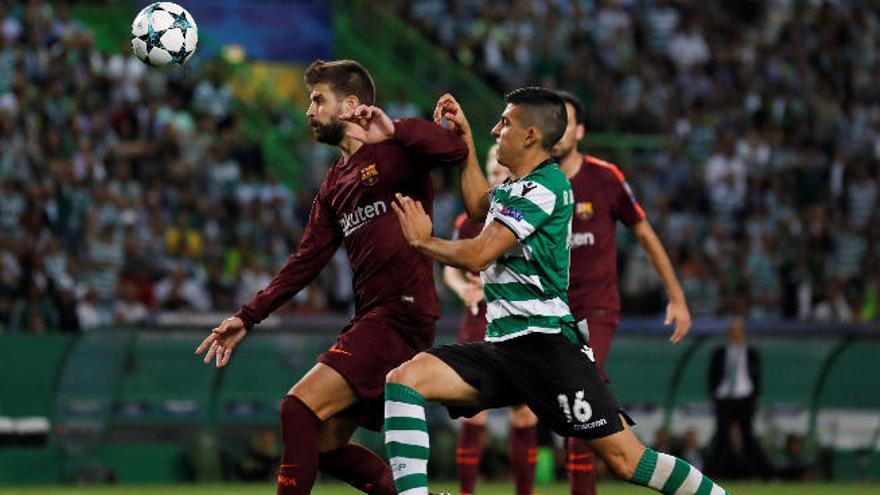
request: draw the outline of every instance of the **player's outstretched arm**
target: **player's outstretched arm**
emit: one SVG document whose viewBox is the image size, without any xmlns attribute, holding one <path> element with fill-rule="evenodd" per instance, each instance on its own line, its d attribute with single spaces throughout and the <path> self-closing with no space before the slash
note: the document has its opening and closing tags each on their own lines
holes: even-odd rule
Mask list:
<svg viewBox="0 0 880 495">
<path fill-rule="evenodd" d="M 398 193 L 397 202 L 392 203 L 392 207 L 399 219 L 404 236 L 411 245 L 428 256 L 450 266 L 461 268 L 474 272 L 483 271 L 504 252 L 516 245 L 517 240 L 512 231 L 497 222 L 490 222 L 477 238 L 453 241 L 432 237 L 432 223 L 430 218 L 425 212 L 421 203 Z"/>
<path fill-rule="evenodd" d="M 675 328 L 669 340 L 673 343 L 678 343 L 689 333 L 691 325 L 691 317 L 683 290 L 680 285 L 668 255 L 660 240 L 647 220 L 642 220 L 633 227 L 633 231 L 640 244 L 647 254 L 652 264 L 664 283 L 669 299 L 666 311 L 665 325 L 675 324 Z"/>
<path fill-rule="evenodd" d="M 468 121 L 460 105 L 451 94 L 446 93 L 438 100 L 434 113 L 434 121 L 439 125 L 445 119 L 451 129 L 462 137 L 468 147 L 469 153 L 461 167 L 460 176 L 461 191 L 464 204 L 469 218 L 475 221 L 482 221 L 488 212 L 490 186 L 481 169 L 478 160 L 471 129 Z"/>
<path fill-rule="evenodd" d="M 249 329 L 261 321 L 310 283 L 320 272 L 332 256 L 342 241 L 342 234 L 333 214 L 325 205 L 320 192 L 313 203 L 308 222 L 298 249 L 287 261 L 266 287 L 261 290 L 232 317 L 225 320 L 206 337 L 195 351 L 197 355 L 208 350 L 205 360 L 206 365 L 214 357 L 219 368 L 228 362 L 234 348 L 244 337 Z"/>
<path fill-rule="evenodd" d="M 196 349 L 195 354 L 199 355 L 207 350 L 204 360 L 205 364 L 209 364 L 213 358 L 218 368 L 226 365 L 231 357 L 232 351 L 247 333 L 244 323 L 239 317 L 231 317 L 224 320 L 219 326 L 214 328 L 211 332 Z"/>
</svg>

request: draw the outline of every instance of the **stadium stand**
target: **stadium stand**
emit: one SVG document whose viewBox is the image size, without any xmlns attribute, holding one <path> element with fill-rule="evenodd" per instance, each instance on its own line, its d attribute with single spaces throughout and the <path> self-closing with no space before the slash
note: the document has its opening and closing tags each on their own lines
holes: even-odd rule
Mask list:
<svg viewBox="0 0 880 495">
<path fill-rule="evenodd" d="M 763 54 L 768 45 L 799 52 L 821 34 L 851 28 L 854 35 L 824 41 L 838 50 L 863 53 L 852 45 L 875 35 L 875 27 L 858 23 L 861 7 L 835 3 L 795 10 L 776 2 L 745 16 L 713 1 L 701 11 L 674 3 L 650 1 L 587 5 L 521 2 L 507 13 L 478 1 L 451 3 L 398 1 L 389 3 L 337 2 L 333 28 L 338 55 L 360 57 L 374 70 L 384 104 L 425 115 L 439 93 L 450 89 L 466 101 L 476 124 L 484 129 L 500 104 L 499 92 L 521 83 L 543 83 L 576 90 L 590 103 L 590 151 L 619 147 L 621 164 L 670 251 L 698 316 L 745 311 L 754 319 L 795 318 L 828 321 L 869 321 L 878 319 L 878 220 L 877 121 L 868 100 L 864 77 L 877 62 L 806 59 L 805 65 Z M 274 270 L 296 244 L 315 186 L 330 156 L 304 134 L 302 103 L 268 105 L 272 95 L 256 93 L 241 101 L 233 91 L 260 71 L 239 65 L 195 60 L 186 74 L 150 71 L 123 55 L 100 53 L 125 25 L 126 9 L 114 8 L 90 16 L 90 6 L 78 5 L 73 11 L 82 21 L 71 19 L 66 6 L 33 2 L 4 11 L 4 78 L 0 80 L 3 208 L 0 251 L 3 262 L 0 327 L 13 331 L 77 330 L 112 323 L 145 324 L 145 309 L 231 309 Z M 633 243 L 623 243 L 621 287 L 628 312 L 654 313 L 661 307 L 658 283 L 640 283 L 646 266 Z M 334 301 L 330 294 L 344 294 L 349 275 L 333 266 L 292 308 L 305 312 L 349 311 L 348 300 Z M 546 24 L 564 18 L 579 19 L 550 37 L 534 36 Z M 382 57 L 363 48 L 375 44 L 394 54 L 395 66 Z M 703 54 L 682 67 L 678 51 L 693 48 Z M 448 189 L 437 196 L 457 210 L 457 196 Z M 50 72 L 76 84 L 44 85 Z M 44 39 L 24 39 L 37 25 L 46 28 Z M 362 29 L 349 29 L 353 19 L 376 19 Z M 167 298 L 174 286 L 186 287 L 186 297 Z M 794 32 L 809 33 L 809 43 L 793 43 Z M 186 184 L 207 184 L 207 199 Z M 86 256 L 87 264 L 71 262 L 68 252 Z M 733 173 L 735 189 L 727 187 L 722 177 Z M 58 218 L 53 204 L 71 204 Z M 56 51 L 71 54 L 45 65 Z M 106 89 L 106 104 L 102 105 L 97 87 Z M 244 257 L 256 245 L 271 247 Z M 513 48 L 519 43 L 535 49 L 524 52 Z M 206 95 L 222 103 L 206 106 Z M 273 177 L 287 178 L 289 190 Z"/>
<path fill-rule="evenodd" d="M 587 133 L 634 132 L 665 137 L 661 147 L 639 150 L 620 164 L 677 266 L 692 309 L 698 315 L 738 312 L 763 321 L 784 318 L 838 322 L 877 320 L 880 273 L 878 186 L 878 117 L 871 75 L 877 73 L 878 59 L 865 50 L 879 34 L 867 4 L 832 2 L 796 4 L 785 2 L 671 2 L 662 0 L 589 2 L 455 2 L 395 0 L 392 7 L 408 26 L 415 26 L 499 93 L 527 84 L 551 85 L 578 93 L 587 104 Z M 651 269 L 632 243 L 621 252 L 623 309 L 627 313 L 659 311 L 659 282 L 646 283 Z M 820 45 L 825 53 L 850 53 L 852 57 L 814 56 Z"/>
</svg>

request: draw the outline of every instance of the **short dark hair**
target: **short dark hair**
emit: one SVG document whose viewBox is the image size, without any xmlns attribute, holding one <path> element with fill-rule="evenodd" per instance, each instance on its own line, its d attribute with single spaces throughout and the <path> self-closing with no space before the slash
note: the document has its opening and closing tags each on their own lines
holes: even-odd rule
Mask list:
<svg viewBox="0 0 880 495">
<path fill-rule="evenodd" d="M 316 60 L 308 66 L 304 74 L 306 85 L 313 86 L 319 83 L 327 83 L 334 92 L 343 96 L 353 95 L 357 97 L 361 104 L 373 105 L 375 101 L 375 85 L 369 72 L 359 62 L 352 60 L 340 60 L 332 61 Z"/>
<path fill-rule="evenodd" d="M 585 107 L 581 99 L 572 93 L 564 90 L 557 90 L 556 92 L 563 100 L 567 104 L 571 104 L 575 111 L 576 124 L 585 124 L 586 122 Z"/>
<path fill-rule="evenodd" d="M 543 134 L 542 147 L 546 150 L 550 150 L 564 134 L 567 126 L 567 115 L 564 100 L 552 90 L 539 87 L 523 87 L 508 93 L 505 97 L 507 103 L 522 106 L 524 111 L 519 114 L 523 125 L 527 127 L 534 126 L 539 128 Z"/>
</svg>

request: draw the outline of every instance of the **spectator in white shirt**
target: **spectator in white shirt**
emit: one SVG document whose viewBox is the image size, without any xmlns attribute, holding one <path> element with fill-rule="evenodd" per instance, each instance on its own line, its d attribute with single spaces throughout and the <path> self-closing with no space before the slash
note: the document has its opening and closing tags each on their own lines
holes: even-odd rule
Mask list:
<svg viewBox="0 0 880 495">
<path fill-rule="evenodd" d="M 736 215 L 743 209 L 747 192 L 747 169 L 742 159 L 735 154 L 735 137 L 731 131 L 726 131 L 720 138 L 715 154 L 710 157 L 706 164 L 705 177 L 706 188 L 714 211 L 723 215 Z"/>
</svg>

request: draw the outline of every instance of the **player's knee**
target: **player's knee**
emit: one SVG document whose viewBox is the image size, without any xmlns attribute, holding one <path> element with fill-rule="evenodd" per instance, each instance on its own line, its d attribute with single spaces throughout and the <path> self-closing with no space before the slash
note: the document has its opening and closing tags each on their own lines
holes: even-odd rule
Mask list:
<svg viewBox="0 0 880 495">
<path fill-rule="evenodd" d="M 412 359 L 391 370 L 386 376 L 386 383 L 393 383 L 403 385 L 418 390 L 419 379 L 421 375 L 421 361 L 420 359 L 421 353 Z"/>
<path fill-rule="evenodd" d="M 385 379 L 386 383 L 391 383 L 400 384 L 406 372 L 402 369 L 405 365 L 405 362 L 404 365 L 401 365 L 393 369 L 387 373 Z"/>
<path fill-rule="evenodd" d="M 409 386 L 412 387 L 414 384 L 414 379 L 416 374 L 410 362 L 406 362 L 391 370 L 386 376 L 386 383 L 391 383 Z"/>
<path fill-rule="evenodd" d="M 518 428 L 527 428 L 537 425 L 538 419 L 532 411 L 528 407 L 523 405 L 524 406 L 518 406 L 511 408 L 510 414 L 511 426 Z"/>
<path fill-rule="evenodd" d="M 465 423 L 476 426 L 484 426 L 487 422 L 487 411 L 481 411 L 470 418 L 466 418 L 462 421 Z"/>
</svg>

